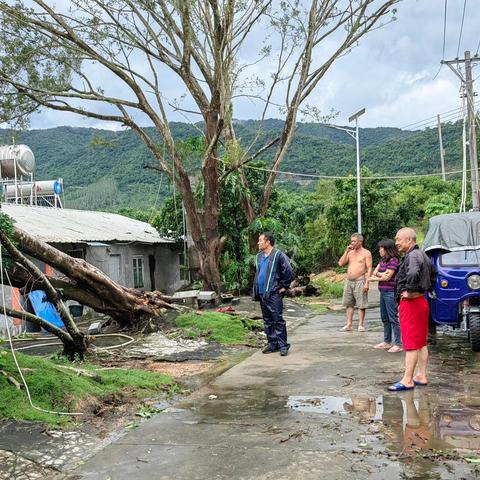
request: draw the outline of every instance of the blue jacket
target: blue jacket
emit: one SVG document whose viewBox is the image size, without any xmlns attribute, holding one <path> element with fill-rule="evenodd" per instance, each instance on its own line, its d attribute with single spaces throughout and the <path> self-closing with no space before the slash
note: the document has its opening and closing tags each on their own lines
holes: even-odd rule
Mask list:
<svg viewBox="0 0 480 480">
<path fill-rule="evenodd" d="M 274 248 L 268 257 L 268 263 L 265 278 L 265 289 L 264 298 L 269 298 L 272 294 L 277 293 L 280 288 L 289 288 L 291 282 L 293 278 L 293 271 L 288 258 L 285 254 L 278 249 Z M 253 300 L 259 300 L 258 285 L 258 278 L 260 261 L 263 254 L 261 251 L 260 253 L 256 255 L 256 273 L 253 286 Z"/>
</svg>

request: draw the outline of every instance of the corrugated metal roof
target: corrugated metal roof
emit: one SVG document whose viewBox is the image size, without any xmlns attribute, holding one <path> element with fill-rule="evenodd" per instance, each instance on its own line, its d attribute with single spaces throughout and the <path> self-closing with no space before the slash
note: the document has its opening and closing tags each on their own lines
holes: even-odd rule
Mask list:
<svg viewBox="0 0 480 480">
<path fill-rule="evenodd" d="M 1 211 L 15 220 L 17 226 L 31 235 L 46 242 L 55 243 L 110 242 L 114 241 L 123 242 L 168 243 L 174 243 L 173 240 L 161 237 L 155 228 L 147 223 L 125 217 L 117 214 L 91 211 L 66 209 L 7 204 L 1 204 Z"/>
</svg>

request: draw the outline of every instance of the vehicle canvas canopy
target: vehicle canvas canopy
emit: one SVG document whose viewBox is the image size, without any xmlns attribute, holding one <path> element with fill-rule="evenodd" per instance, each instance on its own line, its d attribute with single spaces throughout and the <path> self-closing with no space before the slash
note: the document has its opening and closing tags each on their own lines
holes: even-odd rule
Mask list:
<svg viewBox="0 0 480 480">
<path fill-rule="evenodd" d="M 429 221 L 428 229 L 423 246 L 424 251 L 441 250 L 453 252 L 455 251 L 476 250 L 480 249 L 480 212 L 465 212 L 461 213 L 444 214 L 432 217 Z"/>
</svg>

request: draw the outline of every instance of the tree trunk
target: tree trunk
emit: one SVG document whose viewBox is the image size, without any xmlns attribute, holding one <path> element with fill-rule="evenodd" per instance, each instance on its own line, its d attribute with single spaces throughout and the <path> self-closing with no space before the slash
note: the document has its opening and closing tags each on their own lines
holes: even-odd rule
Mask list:
<svg viewBox="0 0 480 480">
<path fill-rule="evenodd" d="M 159 292 L 145 292 L 121 286 L 113 281 L 100 270 L 81 259 L 73 258 L 49 245 L 36 239 L 20 229 L 14 228 L 14 234 L 15 238 L 24 254 L 31 256 L 46 263 L 66 277 L 47 277 L 51 284 L 60 293 L 63 300 L 70 299 L 75 300 L 99 312 L 111 316 L 121 327 L 132 328 L 141 328 L 151 319 L 161 317 L 162 308 L 176 308 L 168 303 L 169 298 L 164 296 Z M 9 269 L 10 278 L 14 286 L 31 288 L 35 286 L 42 287 L 41 283 L 32 278 L 23 270 L 18 267 Z"/>
<path fill-rule="evenodd" d="M 221 292 L 221 278 L 219 264 L 219 259 L 227 238 L 223 237 L 219 239 L 215 238 L 208 242 L 205 249 L 199 250 L 200 268 L 200 273 L 202 280 L 204 289 L 215 291 L 218 297 Z"/>
</svg>

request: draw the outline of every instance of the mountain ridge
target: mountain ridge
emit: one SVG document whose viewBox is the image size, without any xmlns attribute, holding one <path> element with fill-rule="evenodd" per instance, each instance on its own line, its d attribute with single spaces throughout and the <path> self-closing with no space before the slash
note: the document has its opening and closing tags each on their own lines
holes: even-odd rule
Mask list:
<svg viewBox="0 0 480 480">
<path fill-rule="evenodd" d="M 163 198 L 171 193 L 171 187 L 163 175 L 143 167 L 157 162 L 132 130 L 114 131 L 83 127 L 61 126 L 47 129 L 28 130 L 21 133 L 16 143 L 24 143 L 32 149 L 37 160 L 36 179 L 40 180 L 62 177 L 65 182 L 67 205 L 74 208 L 107 209 L 128 206 L 144 208 L 152 205 L 156 198 Z M 361 151 L 361 162 L 375 173 L 387 175 L 430 173 L 440 171 L 440 166 L 437 128 L 431 128 L 419 131 L 403 130 L 391 127 L 359 128 Z M 317 123 L 299 123 L 293 142 L 282 165 L 281 170 L 312 175 L 346 175 L 354 172 L 356 163 L 354 140 L 345 132 Z M 255 120 L 235 120 L 236 136 L 245 146 L 254 140 L 254 151 L 281 132 L 283 121 L 271 119 L 263 123 L 261 133 L 256 140 L 260 123 Z M 447 171 L 460 168 L 461 160 L 461 123 L 444 124 L 443 135 Z M 193 125 L 180 122 L 172 122 L 170 126 L 176 140 L 184 140 L 199 135 L 202 124 Z M 273 157 L 274 148 L 259 158 L 268 164 Z M 10 134 L 9 130 L 0 130 L 0 142 L 6 142 Z M 161 143 L 160 138 L 153 128 L 147 127 L 154 140 Z"/>
</svg>

